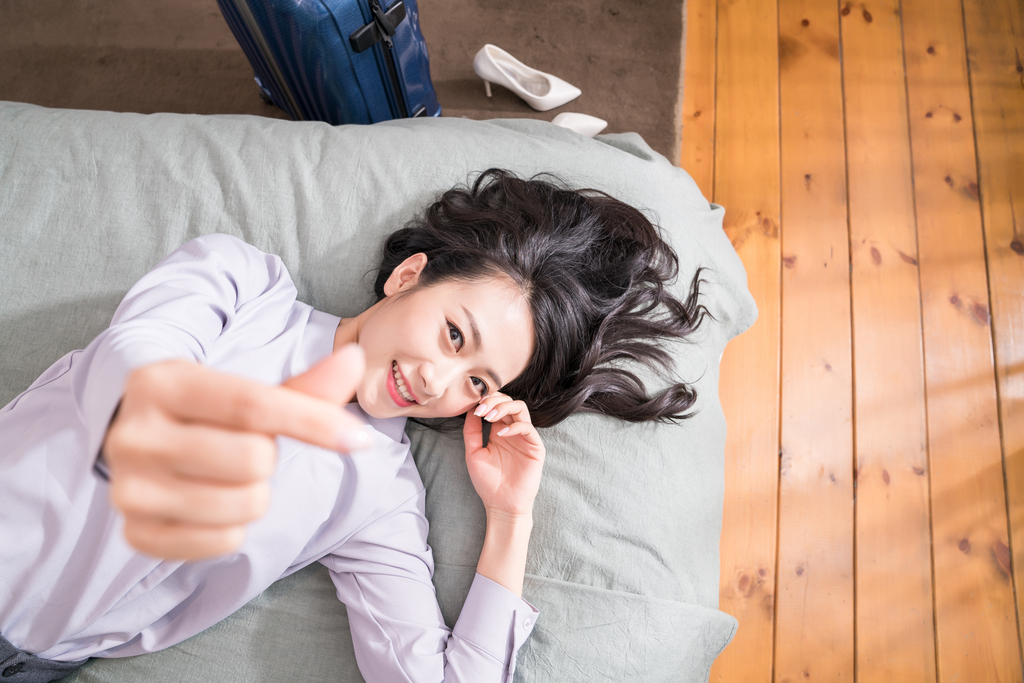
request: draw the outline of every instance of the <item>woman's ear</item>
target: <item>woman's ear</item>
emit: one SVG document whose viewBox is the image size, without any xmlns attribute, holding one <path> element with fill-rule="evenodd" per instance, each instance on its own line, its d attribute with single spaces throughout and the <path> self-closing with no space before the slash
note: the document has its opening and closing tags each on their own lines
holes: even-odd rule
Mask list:
<svg viewBox="0 0 1024 683">
<path fill-rule="evenodd" d="M 384 294 L 389 297 L 398 292 L 406 290 L 416 285 L 419 277 L 428 260 L 425 253 L 417 253 L 407 258 L 394 269 L 384 284 Z"/>
</svg>

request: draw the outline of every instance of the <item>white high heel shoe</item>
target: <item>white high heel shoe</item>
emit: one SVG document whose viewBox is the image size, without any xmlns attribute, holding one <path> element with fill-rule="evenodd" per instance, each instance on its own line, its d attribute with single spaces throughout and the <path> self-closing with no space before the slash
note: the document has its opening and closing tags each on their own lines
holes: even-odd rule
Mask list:
<svg viewBox="0 0 1024 683">
<path fill-rule="evenodd" d="M 491 96 L 491 82 L 500 85 L 510 90 L 538 111 L 546 111 L 563 105 L 581 95 L 581 90 L 557 77 L 526 66 L 505 51 L 488 43 L 474 57 L 474 71 L 484 80 L 487 97 Z"/>
<path fill-rule="evenodd" d="M 592 138 L 606 128 L 608 124 L 605 120 L 592 116 L 584 114 L 572 112 L 563 112 L 554 117 L 552 123 L 558 126 L 572 130 L 586 137 Z"/>
</svg>

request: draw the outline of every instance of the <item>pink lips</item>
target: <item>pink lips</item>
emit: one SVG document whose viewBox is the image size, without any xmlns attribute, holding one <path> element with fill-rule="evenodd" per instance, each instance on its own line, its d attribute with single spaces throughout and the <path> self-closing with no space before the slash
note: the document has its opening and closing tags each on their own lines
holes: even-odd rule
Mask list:
<svg viewBox="0 0 1024 683">
<path fill-rule="evenodd" d="M 387 389 L 390 396 L 395 403 L 401 407 L 408 407 L 417 404 L 414 402 L 410 402 L 404 399 L 398 391 L 394 376 L 393 369 L 394 365 L 389 367 L 387 382 Z M 407 392 L 415 398 L 415 394 L 409 388 L 409 384 L 407 379 L 399 368 L 399 372 L 402 376 L 403 382 L 405 383 Z"/>
</svg>

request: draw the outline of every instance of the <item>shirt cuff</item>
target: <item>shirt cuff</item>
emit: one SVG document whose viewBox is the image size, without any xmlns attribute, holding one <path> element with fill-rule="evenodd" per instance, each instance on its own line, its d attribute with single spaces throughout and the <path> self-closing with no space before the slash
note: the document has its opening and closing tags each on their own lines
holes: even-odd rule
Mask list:
<svg viewBox="0 0 1024 683">
<path fill-rule="evenodd" d="M 78 355 L 73 362 L 82 364 L 86 367 L 77 374 L 72 387 L 80 418 L 87 430 L 87 451 L 102 467 L 96 471 L 102 476 L 108 477 L 104 462 L 99 458 L 102 444 L 111 421 L 121 401 L 128 376 L 135 368 L 177 357 L 190 357 L 161 346 L 148 338 L 146 333 L 140 334 L 135 324 L 127 323 L 115 328 L 108 328 Z"/>
<path fill-rule="evenodd" d="M 516 654 L 531 633 L 535 625 L 539 612 L 534 606 L 499 584 L 477 573 L 453 631 L 455 635 L 503 662 L 508 671 L 505 680 L 510 680 L 515 668 Z"/>
</svg>

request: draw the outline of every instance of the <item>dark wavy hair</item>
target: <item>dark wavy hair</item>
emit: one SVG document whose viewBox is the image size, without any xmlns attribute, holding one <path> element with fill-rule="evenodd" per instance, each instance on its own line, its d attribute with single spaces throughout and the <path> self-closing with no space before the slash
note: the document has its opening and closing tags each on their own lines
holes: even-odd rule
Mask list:
<svg viewBox="0 0 1024 683">
<path fill-rule="evenodd" d="M 375 284 L 377 300 L 384 298 L 383 286 L 393 269 L 411 255 L 423 252 L 428 258 L 417 285 L 425 287 L 447 280 L 471 281 L 494 276 L 509 277 L 528 300 L 535 331 L 533 354 L 525 370 L 500 390 L 528 404 L 535 426 L 551 427 L 577 411 L 596 412 L 634 422 L 687 419 L 697 396 L 694 388 L 677 381 L 651 397 L 641 379 L 625 365 L 639 361 L 666 377 L 671 375 L 671 357 L 660 345 L 663 340 L 684 338 L 695 330 L 709 312 L 698 302 L 701 270 L 694 275 L 686 301 L 679 300 L 665 288 L 678 274 L 678 257 L 642 212 L 596 189 L 573 190 L 546 173 L 525 181 L 502 169 L 490 169 L 480 174 L 470 187 L 457 187 L 446 192 L 420 216 L 388 237 Z"/>
</svg>

